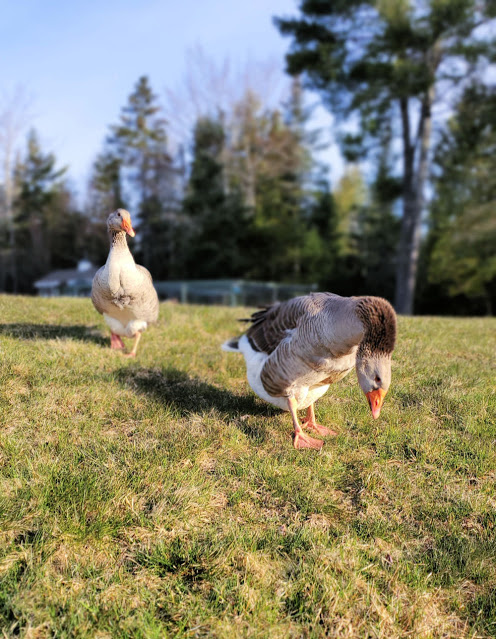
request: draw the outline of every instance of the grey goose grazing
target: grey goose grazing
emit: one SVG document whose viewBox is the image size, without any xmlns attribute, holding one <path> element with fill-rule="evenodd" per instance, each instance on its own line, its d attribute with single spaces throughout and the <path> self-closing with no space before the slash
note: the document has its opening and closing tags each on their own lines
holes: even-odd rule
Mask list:
<svg viewBox="0 0 496 639">
<path fill-rule="evenodd" d="M 359 384 L 367 398 L 374 418 L 378 417 L 391 380 L 391 357 L 396 338 L 396 314 L 389 302 L 379 297 L 343 297 L 329 293 L 314 293 L 270 306 L 253 314 L 247 321 L 252 323 L 246 334 L 223 343 L 223 350 L 243 353 L 245 358 L 249 385 L 260 398 L 291 413 L 294 427 L 294 448 L 321 449 L 323 441 L 312 437 L 303 431 L 298 419 L 297 410 L 308 409 L 303 426 L 323 436 L 337 433 L 315 422 L 314 403 L 328 390 L 329 385 L 343 379 L 355 365 Z"/>
<path fill-rule="evenodd" d="M 134 338 L 134 343 L 128 356 L 135 356 L 139 340 L 143 331 L 158 319 L 159 305 L 158 297 L 152 282 L 152 278 L 147 268 L 136 264 L 127 244 L 126 233 L 131 237 L 135 236 L 129 212 L 124 209 L 118 209 L 109 215 L 107 224 L 110 240 L 110 249 L 106 264 L 98 270 L 93 279 L 91 297 L 96 310 L 102 314 L 111 331 L 111 349 L 124 349 L 121 337 Z"/>
</svg>

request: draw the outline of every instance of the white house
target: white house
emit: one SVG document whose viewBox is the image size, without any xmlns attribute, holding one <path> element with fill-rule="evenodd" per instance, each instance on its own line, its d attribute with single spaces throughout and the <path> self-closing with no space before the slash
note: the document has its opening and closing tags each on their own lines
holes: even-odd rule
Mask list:
<svg viewBox="0 0 496 639">
<path fill-rule="evenodd" d="M 87 260 L 81 260 L 76 269 L 65 269 L 53 271 L 49 273 L 41 279 L 34 282 L 34 286 L 40 296 L 46 297 L 66 295 L 83 297 L 90 296 L 93 277 L 98 269 Z"/>
</svg>

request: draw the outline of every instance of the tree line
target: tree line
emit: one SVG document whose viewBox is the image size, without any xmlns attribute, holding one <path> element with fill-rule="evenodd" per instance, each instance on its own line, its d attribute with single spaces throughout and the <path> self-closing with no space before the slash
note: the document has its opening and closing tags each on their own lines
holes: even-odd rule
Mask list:
<svg viewBox="0 0 496 639">
<path fill-rule="evenodd" d="M 494 207 L 496 184 L 493 147 L 496 136 L 496 91 L 487 72 L 494 60 L 496 40 L 491 35 L 496 3 L 468 0 L 412 2 L 405 0 L 302 0 L 298 17 L 274 19 L 281 33 L 292 38 L 286 64 L 292 77 L 287 99 L 275 107 L 267 104 L 252 86 L 228 105 L 213 102 L 196 114 L 186 139 L 172 145 L 168 120 L 147 76 L 139 77 L 94 163 L 83 212 L 77 208 L 65 167 L 58 167 L 55 156 L 42 148 L 36 130 L 29 133 L 25 150 L 12 162 L 5 162 L 1 208 L 5 222 L 0 240 L 1 291 L 31 292 L 33 281 L 52 269 L 70 267 L 83 257 L 99 265 L 105 261 L 108 250 L 105 221 L 109 211 L 119 207 L 128 208 L 137 222 L 138 239 L 132 250 L 157 280 L 230 277 L 298 283 L 317 283 L 320 289 L 347 295 L 374 294 L 389 298 L 402 313 L 494 314 L 496 306 L 496 219 Z M 318 132 L 310 130 L 311 118 L 304 99 L 305 86 L 318 91 L 338 121 L 337 129 L 348 164 L 340 181 L 331 188 L 326 167 L 317 161 Z"/>
</svg>

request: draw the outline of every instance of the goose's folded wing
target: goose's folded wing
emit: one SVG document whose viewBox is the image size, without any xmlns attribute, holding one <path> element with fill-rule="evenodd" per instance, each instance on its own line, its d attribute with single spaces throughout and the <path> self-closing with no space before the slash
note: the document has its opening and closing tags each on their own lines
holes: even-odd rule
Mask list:
<svg viewBox="0 0 496 639">
<path fill-rule="evenodd" d="M 149 271 L 144 267 L 140 265 L 136 265 L 137 269 L 142 276 L 142 285 L 140 286 L 139 295 L 136 296 L 135 304 L 138 304 L 140 308 L 140 316 L 149 323 L 153 323 L 157 321 L 159 312 L 159 302 L 157 292 L 153 285 L 152 277 Z"/>
<path fill-rule="evenodd" d="M 252 324 L 246 334 L 252 346 L 255 350 L 269 354 L 273 352 L 288 335 L 290 331 L 294 330 L 303 317 L 308 313 L 311 306 L 311 301 L 309 296 L 301 297 L 282 303 L 277 303 L 255 313 L 248 319 Z"/>
<path fill-rule="evenodd" d="M 148 283 L 148 282 L 152 285 L 153 280 L 151 275 L 149 271 L 144 266 L 137 264 L 136 263 L 136 268 L 141 275 L 143 276 L 143 280 Z"/>
<path fill-rule="evenodd" d="M 110 301 L 108 298 L 108 292 L 106 295 L 106 288 L 102 279 L 103 275 L 104 267 L 101 267 L 97 272 L 93 278 L 91 296 L 92 302 L 95 308 L 98 312 L 102 314 L 106 311 Z"/>
<path fill-rule="evenodd" d="M 354 360 L 353 349 L 357 338 L 347 328 L 347 323 L 340 320 L 336 311 L 343 306 L 343 298 L 327 293 L 318 293 L 293 300 L 281 306 L 285 306 L 267 327 L 264 337 L 270 327 L 269 337 L 274 341 L 279 339 L 275 349 L 271 351 L 262 369 L 261 380 L 266 391 L 273 396 L 286 396 L 293 389 L 299 386 L 313 386 L 326 385 L 343 375 L 342 357 Z M 351 333 L 344 339 L 346 332 Z"/>
</svg>

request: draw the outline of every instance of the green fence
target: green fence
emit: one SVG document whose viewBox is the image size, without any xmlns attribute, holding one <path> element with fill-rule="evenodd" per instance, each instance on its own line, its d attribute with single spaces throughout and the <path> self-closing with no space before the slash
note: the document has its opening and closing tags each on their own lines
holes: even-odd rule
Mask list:
<svg viewBox="0 0 496 639">
<path fill-rule="evenodd" d="M 257 282 L 242 280 L 185 280 L 181 281 L 158 281 L 153 283 L 161 299 L 174 299 L 182 303 L 227 305 L 234 306 L 256 306 L 269 304 L 279 301 L 283 301 L 297 296 L 306 294 L 317 289 L 317 284 L 296 285 L 268 282 Z"/>
</svg>

